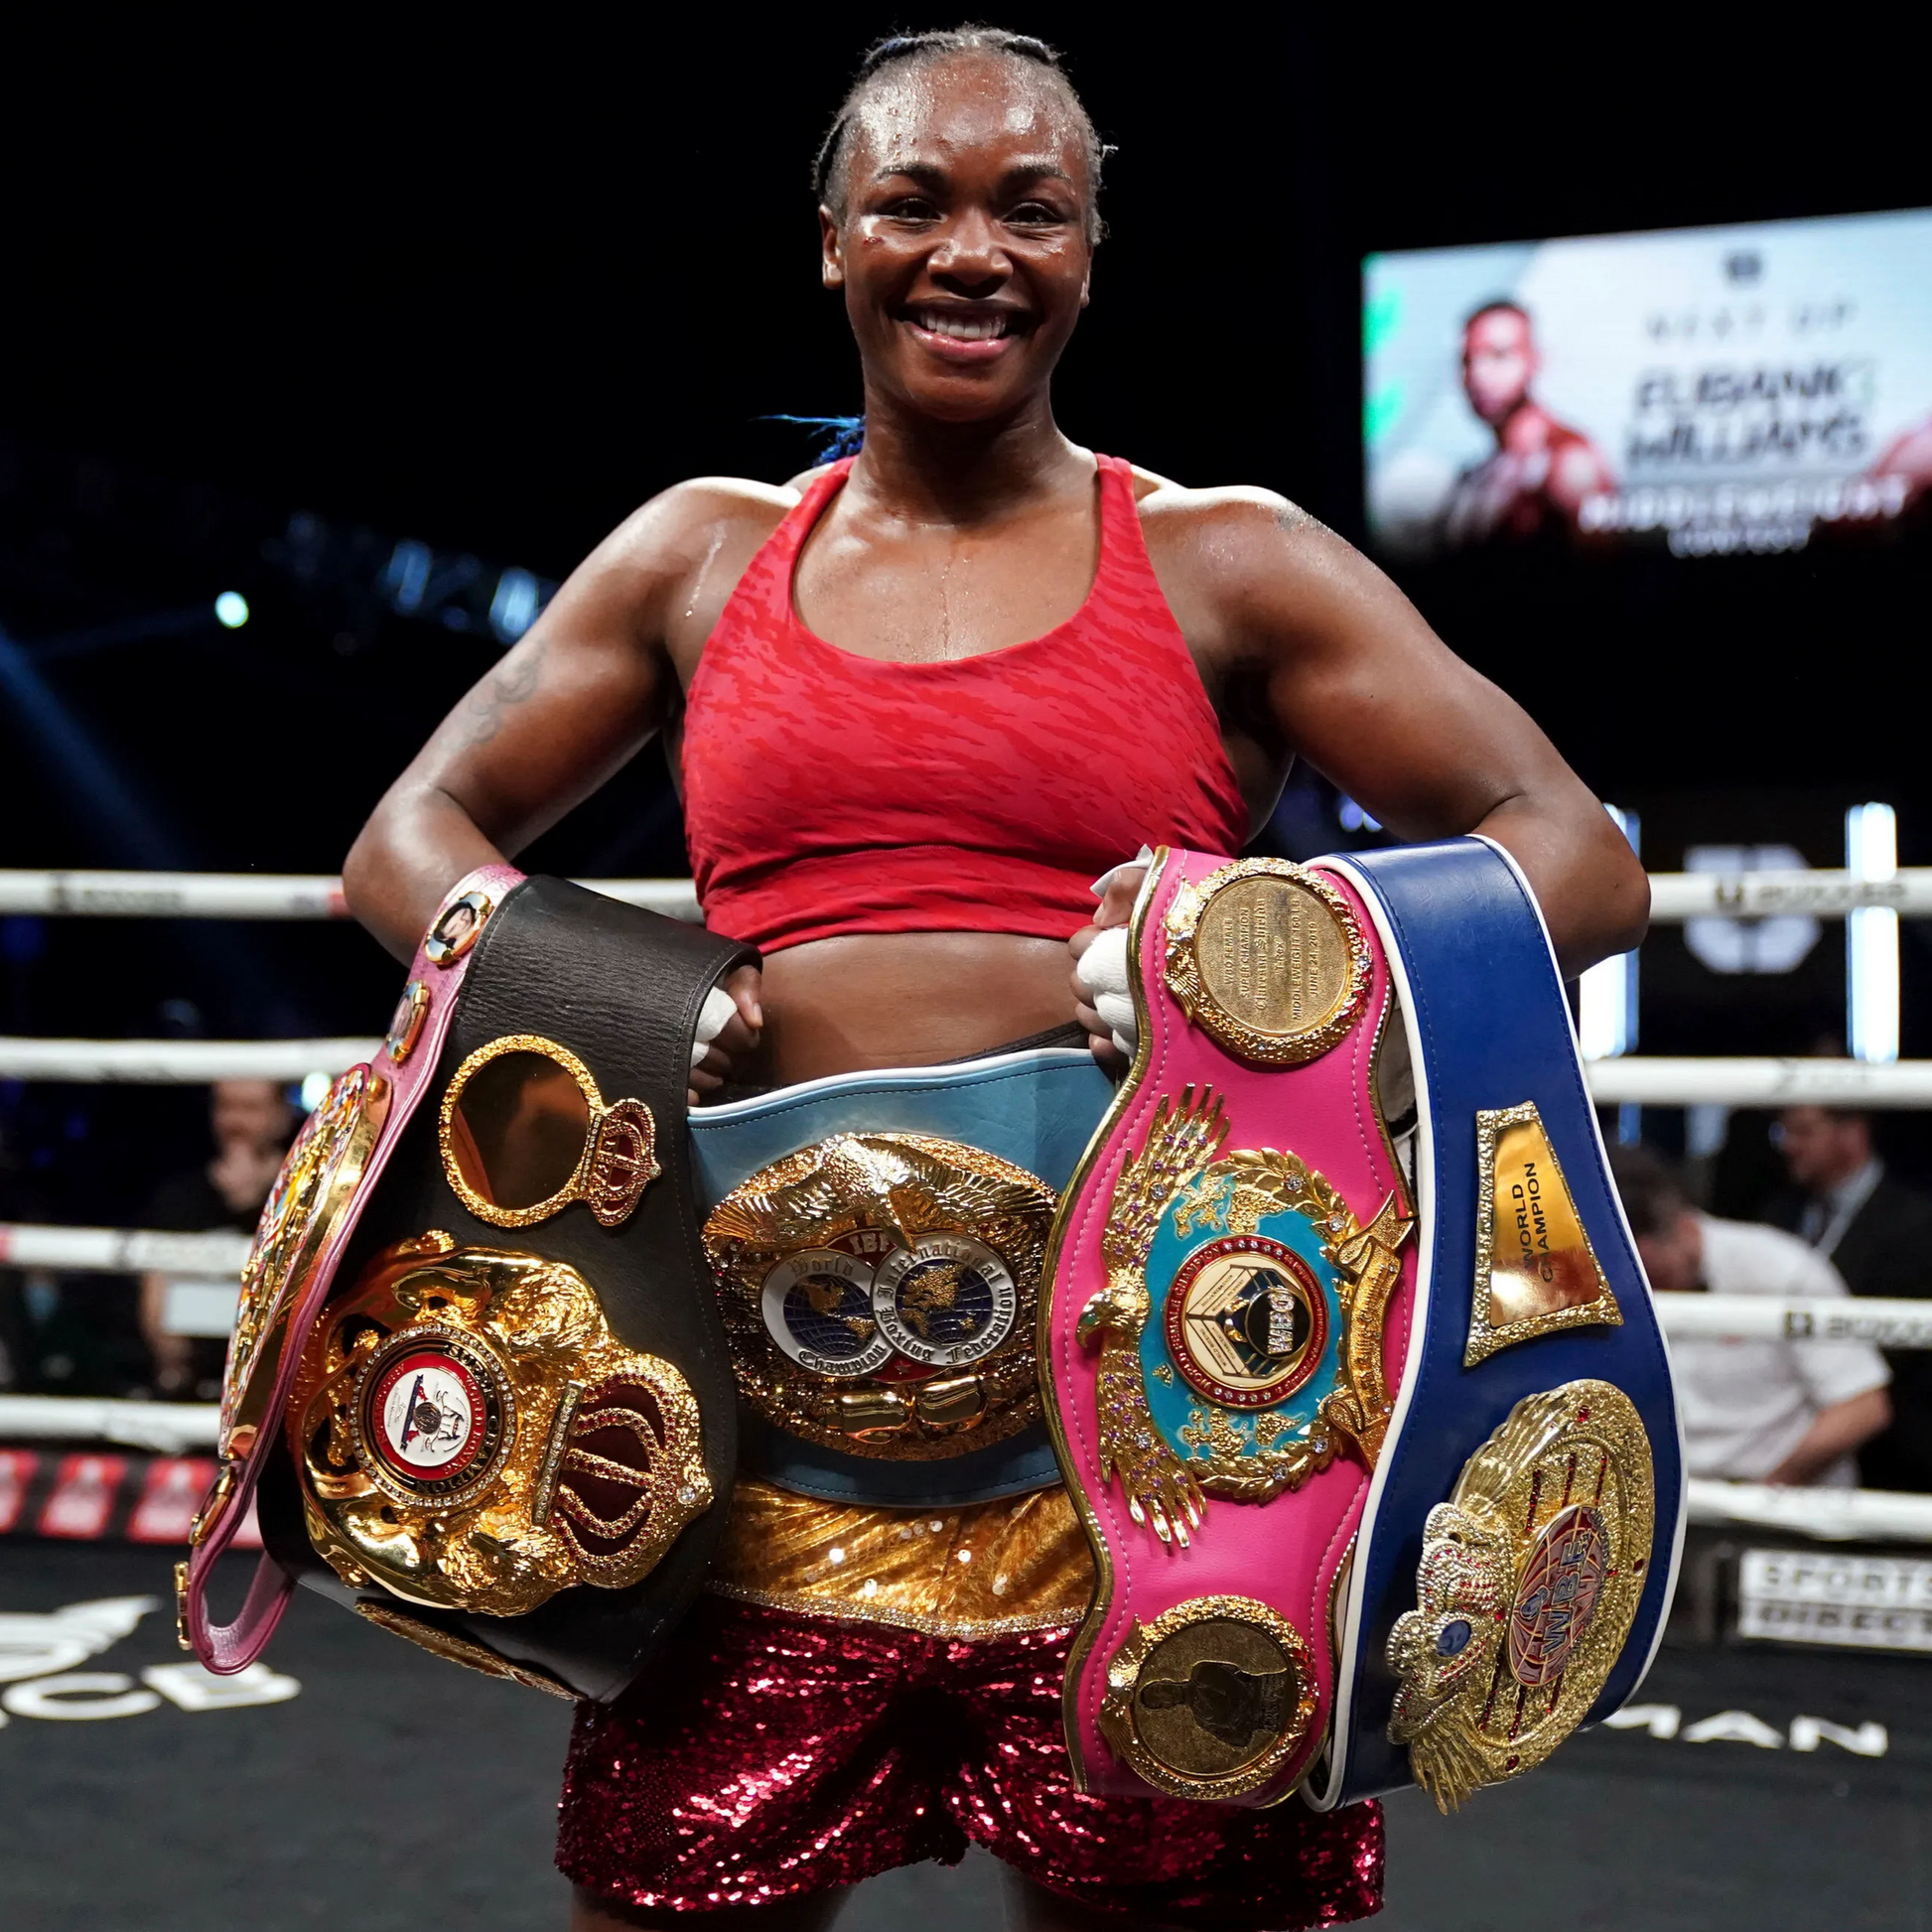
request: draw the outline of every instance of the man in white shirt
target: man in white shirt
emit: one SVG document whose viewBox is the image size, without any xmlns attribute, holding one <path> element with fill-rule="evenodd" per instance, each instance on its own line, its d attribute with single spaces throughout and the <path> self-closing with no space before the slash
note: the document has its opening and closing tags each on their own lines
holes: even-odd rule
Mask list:
<svg viewBox="0 0 1932 1932">
<path fill-rule="evenodd" d="M 1669 1345 L 1692 1475 L 1775 1483 L 1856 1486 L 1856 1450 L 1890 1422 L 1889 1371 L 1877 1350 L 1861 1342 L 1680 1338 Z M 1830 1297 L 1849 1293 L 1832 1264 L 1795 1236 L 1771 1227 L 1722 1220 L 1694 1209 L 1665 1163 L 1648 1148 L 1613 1149 L 1611 1165 L 1651 1286 L 1658 1293 Z"/>
</svg>

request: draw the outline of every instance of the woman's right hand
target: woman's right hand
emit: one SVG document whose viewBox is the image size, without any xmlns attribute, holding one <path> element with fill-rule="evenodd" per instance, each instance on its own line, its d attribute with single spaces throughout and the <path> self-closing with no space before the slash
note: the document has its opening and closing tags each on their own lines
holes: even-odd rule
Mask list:
<svg viewBox="0 0 1932 1932">
<path fill-rule="evenodd" d="M 707 1035 L 707 1018 L 702 1016 L 694 1048 L 701 1044 L 705 1049 L 693 1062 L 687 1100 L 696 1106 L 701 1096 L 717 1092 L 731 1077 L 736 1063 L 741 1063 L 755 1052 L 760 1040 L 762 1025 L 760 970 L 749 964 L 736 970 L 716 989 L 727 997 L 732 1009 L 716 1032 Z"/>
</svg>

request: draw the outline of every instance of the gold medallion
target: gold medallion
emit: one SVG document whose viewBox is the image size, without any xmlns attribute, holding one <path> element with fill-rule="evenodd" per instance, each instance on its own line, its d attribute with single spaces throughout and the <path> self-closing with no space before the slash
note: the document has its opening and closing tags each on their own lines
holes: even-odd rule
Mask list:
<svg viewBox="0 0 1932 1932">
<path fill-rule="evenodd" d="M 1346 1035 L 1364 1008 L 1370 983 L 1370 955 L 1355 913 L 1337 888 L 1320 875 L 1285 861 L 1258 858 L 1229 865 L 1178 891 L 1167 913 L 1167 985 L 1185 1013 L 1230 1052 L 1255 1063 L 1280 1066 L 1301 1065 L 1331 1048 Z"/>
<path fill-rule="evenodd" d="M 1512 1108 L 1477 1111 L 1478 1190 L 1475 1279 L 1464 1366 L 1471 1366 L 1513 1343 L 1569 1327 L 1622 1324 L 1617 1303 L 1592 1248 L 1534 1102 Z"/>
<path fill-rule="evenodd" d="M 309 1338 L 289 1408 L 289 1429 L 310 1536 L 319 1553 L 353 1587 L 375 1583 L 407 1602 L 504 1616 L 522 1615 L 573 1585 L 624 1587 L 641 1580 L 712 1499 L 696 1399 L 674 1365 L 618 1343 L 589 1285 L 573 1268 L 528 1255 L 457 1246 L 435 1231 L 379 1254 Z"/>
<path fill-rule="evenodd" d="M 789 1435 L 852 1454 L 893 1459 L 942 1458 L 1011 1438 L 1040 1416 L 1035 1343 L 1036 1286 L 1056 1196 L 1035 1175 L 979 1149 L 928 1135 L 883 1133 L 835 1136 L 770 1164 L 727 1194 L 706 1220 L 703 1241 L 719 1283 L 740 1392 L 764 1418 Z"/>
<path fill-rule="evenodd" d="M 1112 1750 L 1147 1782 L 1165 1795 L 1200 1800 L 1228 1800 L 1256 1791 L 1278 1776 L 1307 1736 L 1318 1703 L 1314 1663 L 1308 1643 L 1289 1621 L 1257 1598 L 1209 1595 L 1177 1604 L 1145 1627 L 1137 1621 L 1108 1666 L 1107 1689 L 1096 1723 Z"/>
<path fill-rule="evenodd" d="M 1653 1466 L 1648 1437 L 1630 1400 L 1608 1383 L 1587 1379 L 1524 1399 L 1464 1467 L 1450 1499 L 1430 1512 L 1418 1574 L 1418 1607 L 1397 1620 L 1387 1645 L 1388 1664 L 1400 1681 L 1388 1732 L 1391 1742 L 1408 1745 L 1415 1777 L 1446 1814 L 1481 1787 L 1504 1781 L 1543 1762 L 1586 1717 L 1623 1650 L 1643 1592 L 1654 1534 Z"/>
<path fill-rule="evenodd" d="M 318 1261 L 351 1201 L 387 1113 L 391 1092 L 388 1083 L 366 1065 L 356 1065 L 339 1076 L 296 1136 L 262 1211 L 242 1276 L 241 1300 L 225 1367 L 218 1441 L 224 1462 L 247 1455 L 256 1441 L 287 1342 L 288 1322 Z M 199 1518 L 197 1543 L 213 1527 L 234 1487 L 231 1479 L 218 1486 Z"/>
</svg>

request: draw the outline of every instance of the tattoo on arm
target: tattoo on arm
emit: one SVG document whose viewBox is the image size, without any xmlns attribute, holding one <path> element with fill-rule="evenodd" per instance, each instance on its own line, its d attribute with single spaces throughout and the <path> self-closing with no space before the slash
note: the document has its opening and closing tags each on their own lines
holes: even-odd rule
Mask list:
<svg viewBox="0 0 1932 1932">
<path fill-rule="evenodd" d="M 537 639 L 520 662 L 499 667 L 470 693 L 464 705 L 464 735 L 461 742 L 465 750 L 480 747 L 492 741 L 502 729 L 505 711 L 529 700 L 541 681 L 543 661 L 548 649 L 548 639 Z"/>
</svg>

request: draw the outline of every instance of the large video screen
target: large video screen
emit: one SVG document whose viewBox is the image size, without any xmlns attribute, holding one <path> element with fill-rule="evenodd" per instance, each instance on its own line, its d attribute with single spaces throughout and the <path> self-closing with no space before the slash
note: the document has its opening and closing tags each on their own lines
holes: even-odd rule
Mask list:
<svg viewBox="0 0 1932 1932">
<path fill-rule="evenodd" d="M 1373 255 L 1365 263 L 1365 428 L 1370 524 L 1379 545 L 1397 557 L 1526 545 L 1599 550 L 1652 545 L 1684 558 L 1772 553 L 1932 533 L 1932 209 Z"/>
</svg>

